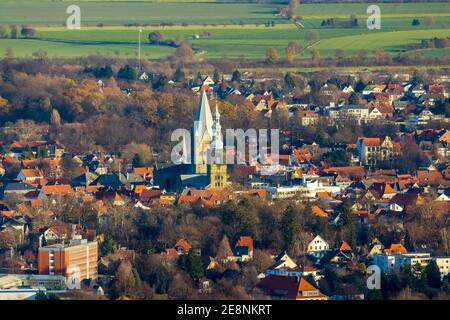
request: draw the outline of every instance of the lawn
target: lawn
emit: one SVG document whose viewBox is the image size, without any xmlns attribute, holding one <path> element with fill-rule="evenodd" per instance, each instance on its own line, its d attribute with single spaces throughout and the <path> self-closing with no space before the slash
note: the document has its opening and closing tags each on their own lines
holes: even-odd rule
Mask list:
<svg viewBox="0 0 450 320">
<path fill-rule="evenodd" d="M 282 4 L 257 4 L 200 2 L 194 1 L 164 1 L 160 2 L 138 1 L 66 1 L 62 2 L 29 0 L 22 1 L 0 0 L 0 24 L 57 25 L 61 26 L 68 16 L 65 9 L 72 4 L 77 4 L 81 7 L 82 25 L 95 25 L 99 23 L 121 25 L 127 23 L 135 23 L 148 24 L 164 22 L 182 23 L 183 22 L 199 24 L 208 23 L 261 23 L 270 20 L 280 23 L 287 23 L 284 19 L 276 15 Z M 427 16 L 433 16 L 439 25 L 443 23 L 448 26 L 450 18 L 450 5 L 446 3 L 413 3 L 395 4 L 384 3 L 380 4 L 382 20 L 386 20 L 386 28 L 391 22 L 404 19 L 410 25 L 411 18 L 419 18 Z M 315 25 L 328 18 L 347 18 L 355 12 L 363 23 L 368 15 L 366 11 L 368 4 L 302 4 L 295 13 Z"/>
<path fill-rule="evenodd" d="M 78 2 L 82 9 L 82 30 L 68 30 L 61 26 L 67 16 L 64 9 L 73 2 L 29 1 L 20 1 L 0 0 L 0 24 L 7 25 L 13 23 L 35 25 L 39 39 L 27 40 L 0 39 L 0 56 L 4 54 L 6 48 L 12 48 L 16 56 L 29 56 L 39 48 L 47 51 L 50 56 L 73 57 L 100 53 L 112 56 L 136 57 L 138 33 L 136 27 L 125 27 L 125 23 L 146 23 L 142 37 L 143 56 L 150 59 L 161 59 L 174 52 L 173 48 L 149 45 L 147 39 L 148 32 L 158 30 L 166 39 L 185 38 L 202 57 L 213 59 L 226 57 L 259 59 L 264 58 L 267 48 L 274 47 L 278 50 L 280 57 L 284 57 L 284 50 L 290 41 L 299 41 L 304 47 L 308 44 L 305 38 L 307 33 L 313 29 L 317 30 L 321 40 L 312 47 L 320 49 L 321 58 L 334 56 L 336 49 L 343 49 L 348 56 L 361 49 L 365 49 L 370 56 L 379 48 L 394 55 L 402 51 L 409 45 L 418 43 L 423 39 L 429 39 L 435 37 L 450 37 L 450 7 L 449 3 L 380 4 L 382 16 L 381 30 L 368 30 L 365 26 L 367 4 L 325 4 L 301 5 L 296 14 L 301 16 L 305 28 L 300 29 L 290 22 L 276 15 L 279 5 L 222 3 L 207 3 L 167 1 L 160 3 L 152 2 L 86 1 Z M 325 28 L 320 26 L 322 20 L 334 17 L 347 20 L 351 13 L 356 13 L 359 20 L 359 28 Z M 448 55 L 448 50 L 421 50 L 416 53 L 432 56 Z M 148 26 L 162 21 L 178 23 L 172 27 Z M 421 26 L 411 27 L 412 18 L 421 19 Z M 309 58 L 312 52 L 308 49 L 297 57 L 301 58 Z M 275 27 L 266 28 L 263 23 L 270 20 L 276 22 Z M 426 25 L 424 17 L 432 16 L 434 21 L 432 25 Z M 203 31 L 208 31 L 210 36 L 197 38 Z M 188 22 L 189 26 L 180 26 L 181 22 Z M 100 21 L 105 27 L 95 27 Z"/>
</svg>

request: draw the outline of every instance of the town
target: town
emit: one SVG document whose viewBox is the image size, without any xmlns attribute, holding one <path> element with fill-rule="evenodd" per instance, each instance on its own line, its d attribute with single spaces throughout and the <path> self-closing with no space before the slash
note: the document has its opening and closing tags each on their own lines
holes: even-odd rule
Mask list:
<svg viewBox="0 0 450 320">
<path fill-rule="evenodd" d="M 216 67 L 208 73 L 191 73 L 181 65 L 172 69 L 156 64 L 144 64 L 141 71 L 130 65 L 106 64 L 94 59 L 87 67 L 78 62 L 56 62 L 45 58 L 27 61 L 10 58 L 0 62 L 1 155 L 0 256 L 0 299 L 264 299 L 315 300 L 448 299 L 450 292 L 450 160 L 449 101 L 450 79 L 447 70 L 352 71 L 336 70 L 311 72 L 261 73 Z M 241 157 L 233 164 L 206 160 L 205 151 L 223 149 L 223 135 L 226 129 L 279 129 L 279 151 L 268 146 L 266 155 Z M 193 132 L 191 159 L 181 150 L 179 164 L 171 162 L 171 133 L 179 127 Z M 379 287 L 367 286 L 370 266 L 378 267 Z"/>
</svg>

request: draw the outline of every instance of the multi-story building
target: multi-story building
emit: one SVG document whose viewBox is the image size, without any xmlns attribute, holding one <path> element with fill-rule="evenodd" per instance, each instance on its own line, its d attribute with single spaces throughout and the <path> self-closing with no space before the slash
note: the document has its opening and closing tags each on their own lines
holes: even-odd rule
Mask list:
<svg viewBox="0 0 450 320">
<path fill-rule="evenodd" d="M 363 137 L 358 139 L 356 149 L 359 156 L 359 160 L 362 165 L 370 166 L 374 166 L 379 163 L 385 161 L 392 161 L 399 152 L 399 145 L 393 141 L 390 137 L 386 136 L 384 139 L 378 138 L 369 138 Z"/>
<path fill-rule="evenodd" d="M 411 266 L 411 267 L 419 265 L 419 266 L 424 267 L 430 262 L 432 258 L 430 253 L 421 253 L 416 252 L 412 253 L 397 254 L 385 253 L 377 253 L 373 255 L 373 263 L 379 267 L 382 272 L 394 271 L 398 271 L 407 266 Z"/>
<path fill-rule="evenodd" d="M 38 259 L 38 270 L 40 275 L 59 275 L 68 276 L 74 273 L 78 275 L 80 281 L 84 279 L 97 279 L 98 263 L 98 246 L 96 241 L 89 242 L 85 239 L 76 239 L 64 243 L 51 245 L 39 248 Z"/>
<path fill-rule="evenodd" d="M 366 122 L 369 118 L 369 110 L 367 107 L 360 105 L 346 105 L 346 106 L 335 108 L 330 108 L 326 111 L 328 115 L 332 121 L 336 121 L 349 119 L 353 119 L 359 123 Z"/>
<path fill-rule="evenodd" d="M 394 270 L 395 264 L 395 255 L 388 254 L 384 253 L 375 253 L 373 256 L 373 261 L 374 265 L 376 265 L 380 268 L 382 272 L 386 272 Z"/>
<path fill-rule="evenodd" d="M 421 253 L 416 252 L 412 253 L 408 253 L 400 255 L 397 255 L 395 259 L 395 268 L 396 270 L 400 270 L 405 266 L 412 266 L 410 267 L 417 266 L 424 267 L 430 262 L 432 258 L 430 254 L 431 253 Z"/>
</svg>

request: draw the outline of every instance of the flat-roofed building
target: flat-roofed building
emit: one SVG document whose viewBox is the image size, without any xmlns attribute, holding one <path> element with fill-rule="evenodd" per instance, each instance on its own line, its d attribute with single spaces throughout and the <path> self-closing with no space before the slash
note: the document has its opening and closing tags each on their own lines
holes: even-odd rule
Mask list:
<svg viewBox="0 0 450 320">
<path fill-rule="evenodd" d="M 39 248 L 38 261 L 38 266 L 39 274 L 44 275 L 59 275 L 68 276 L 74 272 L 78 273 L 80 280 L 87 279 L 96 279 L 98 274 L 98 246 L 96 241 L 89 242 L 85 239 L 76 239 L 64 243 L 51 245 Z"/>
</svg>

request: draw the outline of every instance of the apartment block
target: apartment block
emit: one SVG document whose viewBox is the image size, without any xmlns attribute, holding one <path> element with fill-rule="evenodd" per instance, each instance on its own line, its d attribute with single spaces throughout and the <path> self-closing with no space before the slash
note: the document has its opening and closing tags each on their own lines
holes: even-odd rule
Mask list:
<svg viewBox="0 0 450 320">
<path fill-rule="evenodd" d="M 59 275 L 68 276 L 68 273 L 77 272 L 79 273 L 80 280 L 87 279 L 97 279 L 98 269 L 98 246 L 96 241 L 89 242 L 85 239 L 76 239 L 64 243 L 51 245 L 39 248 L 38 259 L 38 270 L 40 275 Z"/>
</svg>

